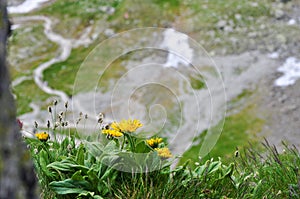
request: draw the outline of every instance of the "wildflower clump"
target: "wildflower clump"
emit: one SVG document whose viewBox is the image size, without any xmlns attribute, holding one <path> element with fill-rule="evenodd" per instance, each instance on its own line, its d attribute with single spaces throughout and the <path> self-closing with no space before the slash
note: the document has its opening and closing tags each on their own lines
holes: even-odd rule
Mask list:
<svg viewBox="0 0 300 199">
<path fill-rule="evenodd" d="M 102 134 L 105 134 L 107 139 L 113 140 L 116 144 L 118 146 L 120 146 L 120 150 L 124 152 L 128 152 L 129 151 L 135 153 L 147 153 L 157 151 L 157 154 L 160 158 L 165 159 L 172 157 L 172 155 L 169 149 L 168 149 L 163 141 L 163 138 L 157 137 L 155 137 L 141 141 L 131 133 L 135 132 L 138 128 L 139 128 L 143 126 L 143 124 L 139 121 L 141 120 L 133 119 L 124 120 L 124 119 L 119 122 L 114 122 L 109 125 L 107 125 L 103 128 L 102 126 Z M 123 135 L 123 139 L 112 139 L 122 137 Z"/>
<path fill-rule="evenodd" d="M 164 142 L 163 144 L 163 139 L 159 137 L 154 137 L 156 138 L 153 138 L 146 140 L 146 143 L 153 149 L 158 152 L 158 157 L 159 155 L 162 159 L 166 159 L 172 157 L 172 155 L 170 151 L 167 147 L 166 148 Z"/>
<path fill-rule="evenodd" d="M 40 141 L 44 141 L 44 142 L 48 140 L 50 137 L 48 133 L 44 132 L 39 132 L 41 133 L 36 133 L 35 135 Z"/>
</svg>

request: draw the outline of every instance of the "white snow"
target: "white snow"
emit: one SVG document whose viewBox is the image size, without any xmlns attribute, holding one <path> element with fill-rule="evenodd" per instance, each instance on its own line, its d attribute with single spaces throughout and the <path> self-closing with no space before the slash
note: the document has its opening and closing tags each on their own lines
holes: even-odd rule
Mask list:
<svg viewBox="0 0 300 199">
<path fill-rule="evenodd" d="M 287 58 L 284 64 L 276 70 L 283 73 L 283 76 L 275 80 L 275 85 L 278 86 L 284 87 L 287 86 L 294 84 L 300 77 L 300 60 L 299 60 L 294 57 L 291 57 Z"/>
<path fill-rule="evenodd" d="M 193 50 L 189 45 L 188 40 L 188 36 L 182 33 L 178 32 L 173 29 L 167 29 L 164 33 L 164 39 L 161 45 L 161 47 L 165 49 L 170 53 L 168 53 L 167 62 L 163 65 L 166 67 L 177 67 L 181 64 L 187 66 L 192 62 L 193 56 Z"/>
<path fill-rule="evenodd" d="M 41 4 L 50 0 L 26 0 L 21 4 L 16 6 L 12 6 L 8 7 L 8 13 L 13 14 L 27 13 L 39 7 L 40 5 Z"/>
<path fill-rule="evenodd" d="M 278 59 L 279 57 L 279 53 L 278 52 L 275 52 L 268 54 L 268 57 L 272 59 Z"/>
<path fill-rule="evenodd" d="M 288 25 L 295 25 L 296 24 L 296 20 L 295 19 L 291 19 L 288 21 Z"/>
</svg>

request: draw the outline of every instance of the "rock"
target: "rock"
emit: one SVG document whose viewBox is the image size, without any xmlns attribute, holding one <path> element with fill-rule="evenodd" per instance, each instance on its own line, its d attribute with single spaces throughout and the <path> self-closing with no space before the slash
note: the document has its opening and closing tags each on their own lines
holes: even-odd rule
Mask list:
<svg viewBox="0 0 300 199">
<path fill-rule="evenodd" d="M 270 52 L 274 52 L 276 47 L 272 44 L 270 44 L 266 46 L 266 49 Z"/>
<path fill-rule="evenodd" d="M 285 36 L 281 34 L 279 34 L 276 36 L 276 40 L 281 44 L 286 44 L 287 40 Z"/>
<path fill-rule="evenodd" d="M 273 14 L 276 19 L 280 19 L 284 18 L 285 14 L 284 11 L 283 11 L 280 9 L 276 8 L 273 12 Z"/>
<path fill-rule="evenodd" d="M 115 34 L 115 33 L 113 29 L 108 29 L 110 28 L 104 30 L 104 35 L 108 37 L 110 37 Z"/>
<path fill-rule="evenodd" d="M 248 37 L 253 38 L 257 37 L 257 32 L 249 32 L 248 35 Z"/>
<path fill-rule="evenodd" d="M 224 29 L 224 31 L 228 33 L 233 32 L 233 28 L 230 26 L 225 26 Z"/>
<path fill-rule="evenodd" d="M 224 29 L 225 25 L 226 27 L 227 22 L 225 20 L 221 20 L 217 22 L 219 23 L 216 24 L 216 27 L 220 29 Z"/>
<path fill-rule="evenodd" d="M 288 97 L 286 95 L 284 95 L 282 96 L 277 100 L 281 103 L 284 103 L 287 99 Z"/>
<path fill-rule="evenodd" d="M 242 15 L 237 13 L 237 14 L 234 15 L 235 19 L 238 20 L 238 21 L 242 19 Z"/>
</svg>

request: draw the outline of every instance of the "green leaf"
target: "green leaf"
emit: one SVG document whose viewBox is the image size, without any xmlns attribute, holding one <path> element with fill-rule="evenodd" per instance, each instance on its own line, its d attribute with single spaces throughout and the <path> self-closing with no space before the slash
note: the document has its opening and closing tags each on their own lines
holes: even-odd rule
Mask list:
<svg viewBox="0 0 300 199">
<path fill-rule="evenodd" d="M 61 143 L 61 149 L 67 149 L 69 142 L 69 137 L 65 137 L 65 138 Z"/>
<path fill-rule="evenodd" d="M 216 161 L 209 163 L 208 167 L 207 168 L 208 175 L 209 174 L 210 174 L 215 172 L 220 169 L 220 168 L 222 164 L 220 161 Z"/>
<path fill-rule="evenodd" d="M 77 197 L 81 198 L 81 196 L 89 197 L 90 199 L 90 197 L 94 198 L 94 192 L 82 192 L 84 193 L 80 193 Z"/>
<path fill-rule="evenodd" d="M 107 154 L 115 154 L 119 152 L 118 149 L 118 147 L 117 147 L 115 142 L 113 141 L 111 141 L 104 147 L 103 152 Z"/>
<path fill-rule="evenodd" d="M 76 155 L 76 162 L 81 165 L 84 165 L 84 157 L 85 153 L 84 146 L 83 144 L 80 144 L 79 148 Z"/>
<path fill-rule="evenodd" d="M 39 153 L 39 162 L 40 168 L 41 168 L 43 173 L 48 176 L 51 177 L 52 175 L 52 174 L 47 167 L 49 162 L 48 155 L 46 151 L 42 149 Z"/>
<path fill-rule="evenodd" d="M 144 140 L 142 140 L 138 142 L 135 148 L 135 152 L 138 153 L 147 153 L 151 151 L 152 149 L 148 146 Z"/>
<path fill-rule="evenodd" d="M 85 142 L 85 146 L 87 150 L 92 156 L 97 157 L 101 155 L 102 154 L 104 150 L 104 146 L 101 144 L 97 142 Z"/>
<path fill-rule="evenodd" d="M 64 195 L 67 194 L 76 194 L 89 193 L 89 188 L 92 186 L 87 181 L 83 180 L 78 181 L 78 180 L 67 179 L 63 181 L 56 181 L 52 182 L 49 184 L 50 188 L 58 194 Z"/>
<path fill-rule="evenodd" d="M 75 180 L 79 181 L 83 181 L 84 179 L 81 173 L 81 170 L 80 170 L 76 172 L 72 175 L 71 179 L 75 181 Z"/>
<path fill-rule="evenodd" d="M 93 185 L 97 184 L 99 180 L 98 181 L 98 177 L 95 172 L 94 169 L 90 169 L 87 173 L 87 176 L 89 180 Z"/>
<path fill-rule="evenodd" d="M 234 163 L 232 163 L 227 167 L 222 168 L 222 174 L 223 174 L 222 178 L 226 177 L 227 176 L 231 176 L 233 172 L 234 168 Z"/>
<path fill-rule="evenodd" d="M 82 170 L 85 174 L 89 169 L 89 168 L 82 165 L 78 165 L 77 163 L 72 160 L 68 159 L 58 162 L 54 162 L 48 165 L 47 168 L 57 170 L 68 172 L 75 172 L 77 170 Z"/>
<path fill-rule="evenodd" d="M 102 199 L 104 198 L 98 195 L 96 195 L 92 197 L 95 199 Z"/>
</svg>

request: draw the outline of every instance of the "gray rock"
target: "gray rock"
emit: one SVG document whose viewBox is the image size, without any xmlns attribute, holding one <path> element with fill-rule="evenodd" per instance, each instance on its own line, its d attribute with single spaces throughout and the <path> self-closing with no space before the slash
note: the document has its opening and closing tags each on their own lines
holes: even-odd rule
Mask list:
<svg viewBox="0 0 300 199">
<path fill-rule="evenodd" d="M 284 35 L 280 34 L 279 33 L 276 37 L 276 40 L 281 44 L 286 44 L 287 40 L 287 39 Z"/>
<path fill-rule="evenodd" d="M 273 12 L 274 17 L 277 19 L 282 19 L 285 15 L 284 11 L 280 9 L 276 8 Z"/>
<path fill-rule="evenodd" d="M 225 20 L 222 20 L 218 21 L 218 23 L 216 25 L 217 28 L 222 29 L 227 25 L 227 22 Z"/>
<path fill-rule="evenodd" d="M 224 29 L 224 31 L 228 33 L 233 32 L 234 29 L 230 26 L 225 26 Z"/>
<path fill-rule="evenodd" d="M 237 13 L 237 14 L 234 15 L 235 19 L 237 20 L 241 20 L 242 19 L 242 15 Z"/>
</svg>

